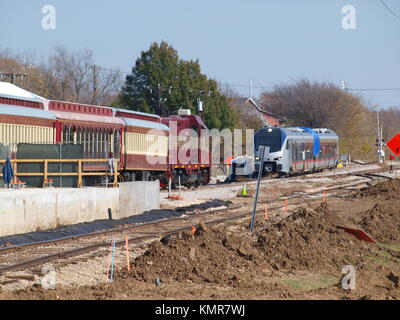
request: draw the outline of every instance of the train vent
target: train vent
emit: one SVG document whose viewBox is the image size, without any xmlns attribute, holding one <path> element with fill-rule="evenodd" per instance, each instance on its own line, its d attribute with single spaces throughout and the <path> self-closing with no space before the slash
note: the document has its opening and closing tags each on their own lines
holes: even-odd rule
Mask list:
<svg viewBox="0 0 400 320">
<path fill-rule="evenodd" d="M 183 115 L 190 116 L 191 114 L 191 110 L 189 109 L 179 109 L 178 111 L 178 115 Z"/>
<path fill-rule="evenodd" d="M 330 133 L 330 130 L 326 128 L 316 128 L 313 130 L 319 133 Z"/>
</svg>

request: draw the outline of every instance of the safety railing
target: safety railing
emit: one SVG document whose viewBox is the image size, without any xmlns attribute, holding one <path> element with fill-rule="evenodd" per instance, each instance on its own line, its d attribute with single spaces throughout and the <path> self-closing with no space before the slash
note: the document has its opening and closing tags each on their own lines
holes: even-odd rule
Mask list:
<svg viewBox="0 0 400 320">
<path fill-rule="evenodd" d="M 12 183 L 18 184 L 19 182 L 18 177 L 43 177 L 43 187 L 49 184 L 52 179 L 49 179 L 49 177 L 77 176 L 77 184 L 78 188 L 82 187 L 83 183 L 83 176 L 113 176 L 113 187 L 117 187 L 118 183 L 118 179 L 119 173 L 118 169 L 119 159 L 111 159 L 113 162 L 113 168 L 112 173 L 104 171 L 83 171 L 82 166 L 83 163 L 110 163 L 110 159 L 12 159 L 10 161 L 12 165 L 14 177 Z M 49 172 L 48 167 L 49 163 L 77 163 L 77 172 Z M 43 163 L 44 172 L 18 172 L 18 163 Z M 0 160 L 1 167 L 3 166 L 6 160 Z M 2 178 L 2 173 L 0 169 L 0 177 Z"/>
</svg>

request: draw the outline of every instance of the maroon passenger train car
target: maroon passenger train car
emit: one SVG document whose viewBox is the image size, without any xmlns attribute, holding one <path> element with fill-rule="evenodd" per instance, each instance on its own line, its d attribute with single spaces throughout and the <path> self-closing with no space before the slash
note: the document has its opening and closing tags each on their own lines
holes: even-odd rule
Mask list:
<svg viewBox="0 0 400 320">
<path fill-rule="evenodd" d="M 169 163 L 169 159 L 174 159 L 173 153 L 179 152 L 179 145 L 177 150 L 169 150 L 169 131 L 168 122 L 171 120 L 177 123 L 178 131 L 183 133 L 182 129 L 189 128 L 193 129 L 200 134 L 202 130 L 207 129 L 200 117 L 191 115 L 172 116 L 162 119 L 156 115 L 122 109 L 68 102 L 49 100 L 40 97 L 9 83 L 0 82 L 0 148 L 0 157 L 15 157 L 17 143 L 42 144 L 80 144 L 83 148 L 83 159 L 119 159 L 119 169 L 124 181 L 141 180 L 160 180 L 161 186 L 166 187 L 169 177 L 175 185 L 180 178 L 182 185 L 195 186 L 208 183 L 210 178 L 210 166 L 206 163 Z M 97 163 L 83 162 L 83 171 L 101 170 L 108 170 L 107 164 L 103 162 Z"/>
<path fill-rule="evenodd" d="M 208 184 L 210 180 L 210 171 L 211 167 L 210 162 L 210 154 L 208 150 L 202 150 L 200 140 L 203 130 L 208 130 L 200 116 L 190 114 L 189 109 L 186 114 L 174 115 L 162 118 L 162 123 L 170 127 L 170 150 L 168 171 L 169 175 L 172 179 L 172 186 L 175 187 L 180 181 L 182 185 L 196 187 L 200 185 Z M 198 138 L 197 143 L 192 150 L 185 145 L 193 134 Z M 172 138 L 175 143 L 171 143 Z M 197 153 L 193 155 L 192 152 Z"/>
</svg>

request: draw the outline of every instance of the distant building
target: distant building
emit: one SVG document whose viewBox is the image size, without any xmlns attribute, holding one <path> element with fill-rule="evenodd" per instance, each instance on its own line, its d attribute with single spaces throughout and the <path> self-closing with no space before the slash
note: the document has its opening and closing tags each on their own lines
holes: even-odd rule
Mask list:
<svg viewBox="0 0 400 320">
<path fill-rule="evenodd" d="M 259 118 L 264 126 L 282 126 L 284 123 L 284 119 L 274 114 L 262 109 L 253 98 L 236 98 L 233 102 L 236 109 L 245 113 Z"/>
</svg>

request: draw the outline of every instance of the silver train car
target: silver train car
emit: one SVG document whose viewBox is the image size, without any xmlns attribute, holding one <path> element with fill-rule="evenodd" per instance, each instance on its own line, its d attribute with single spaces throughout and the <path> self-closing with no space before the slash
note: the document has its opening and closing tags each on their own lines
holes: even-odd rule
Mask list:
<svg viewBox="0 0 400 320">
<path fill-rule="evenodd" d="M 320 171 L 324 169 L 334 168 L 338 163 L 338 143 L 339 139 L 336 133 L 331 130 L 318 128 L 314 129 L 302 127 L 287 128 L 275 127 L 264 127 L 256 132 L 254 138 L 255 172 L 258 173 L 261 161 L 261 150 L 260 146 L 266 146 L 264 155 L 263 174 L 270 173 L 278 173 L 283 176 L 288 176 L 308 172 Z"/>
</svg>

